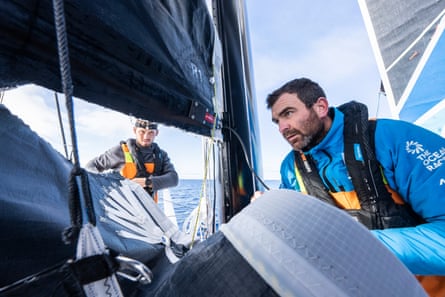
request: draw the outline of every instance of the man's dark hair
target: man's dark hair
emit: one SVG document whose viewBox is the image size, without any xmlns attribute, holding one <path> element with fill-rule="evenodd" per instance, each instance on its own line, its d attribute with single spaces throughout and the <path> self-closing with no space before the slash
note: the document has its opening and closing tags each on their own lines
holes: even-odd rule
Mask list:
<svg viewBox="0 0 445 297">
<path fill-rule="evenodd" d="M 289 81 L 285 84 L 276 90 L 269 94 L 266 100 L 268 110 L 271 109 L 280 96 L 285 93 L 296 94 L 300 100 L 304 103 L 307 108 L 311 108 L 317 100 L 321 97 L 326 97 L 324 90 L 315 82 L 307 78 L 300 78 Z"/>
</svg>

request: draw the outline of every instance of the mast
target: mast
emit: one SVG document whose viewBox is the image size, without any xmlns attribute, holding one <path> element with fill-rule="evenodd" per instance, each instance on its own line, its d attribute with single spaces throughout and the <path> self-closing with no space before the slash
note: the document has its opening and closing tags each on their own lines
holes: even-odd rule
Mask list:
<svg viewBox="0 0 445 297">
<path fill-rule="evenodd" d="M 222 73 L 224 114 L 223 119 L 223 134 L 224 140 L 220 155 L 222 172 L 220 172 L 223 183 L 224 204 L 223 211 L 223 221 L 226 222 L 243 208 L 249 204 L 251 195 L 257 190 L 262 189 L 250 167 L 254 170 L 258 176 L 262 175 L 260 143 L 256 103 L 255 99 L 253 75 L 251 60 L 250 44 L 245 3 L 241 0 L 213 0 L 215 24 L 222 43 Z"/>
</svg>

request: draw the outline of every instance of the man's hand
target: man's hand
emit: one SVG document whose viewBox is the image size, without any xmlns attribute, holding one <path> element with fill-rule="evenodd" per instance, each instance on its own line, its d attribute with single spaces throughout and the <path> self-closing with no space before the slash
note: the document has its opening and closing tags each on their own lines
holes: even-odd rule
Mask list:
<svg viewBox="0 0 445 297">
<path fill-rule="evenodd" d="M 256 191 L 253 195 L 250 200 L 250 202 L 253 202 L 258 198 L 264 194 L 264 192 L 260 191 Z"/>
<path fill-rule="evenodd" d="M 141 177 L 137 178 L 133 178 L 132 181 L 137 183 L 138 184 L 142 187 L 146 187 L 145 180 L 147 179 L 144 177 Z"/>
<path fill-rule="evenodd" d="M 151 179 L 151 176 L 146 178 L 145 177 L 133 178 L 132 181 L 135 182 L 145 189 L 150 195 L 151 196 L 153 196 L 153 187 Z"/>
</svg>

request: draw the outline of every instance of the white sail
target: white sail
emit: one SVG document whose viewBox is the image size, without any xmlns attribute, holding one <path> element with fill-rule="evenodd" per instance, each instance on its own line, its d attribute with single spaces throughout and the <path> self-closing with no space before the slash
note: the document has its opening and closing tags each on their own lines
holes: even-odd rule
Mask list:
<svg viewBox="0 0 445 297">
<path fill-rule="evenodd" d="M 416 123 L 441 134 L 444 125 L 445 105 L 445 58 L 443 54 L 445 47 L 444 24 L 445 2 L 432 0 L 420 1 L 411 0 L 393 1 L 378 1 L 358 0 L 376 58 L 382 81 L 382 85 L 394 117 Z"/>
</svg>

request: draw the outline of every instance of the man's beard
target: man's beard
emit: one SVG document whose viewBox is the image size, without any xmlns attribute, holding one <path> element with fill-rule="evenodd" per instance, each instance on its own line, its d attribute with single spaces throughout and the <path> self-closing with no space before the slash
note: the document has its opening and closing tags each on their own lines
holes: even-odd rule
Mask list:
<svg viewBox="0 0 445 297">
<path fill-rule="evenodd" d="M 314 134 L 308 135 L 303 135 L 300 131 L 296 130 L 289 131 L 286 135 L 291 134 L 295 134 L 295 133 L 301 136 L 302 140 L 299 141 L 298 146 L 295 146 L 295 144 L 291 143 L 291 147 L 292 146 L 294 150 L 301 151 L 307 151 L 309 150 L 319 143 L 323 134 L 323 127 L 322 125 L 318 131 Z"/>
<path fill-rule="evenodd" d="M 307 125 L 305 126 L 311 128 L 310 131 L 312 131 L 314 127 L 311 127 L 308 123 L 312 123 L 312 125 L 315 125 L 315 132 L 305 135 L 302 131 L 295 129 L 288 130 L 283 136 L 287 139 L 288 135 L 298 135 L 302 138 L 299 142 L 298 146 L 295 146 L 295 143 L 290 143 L 294 150 L 301 151 L 308 151 L 319 143 L 325 135 L 324 123 L 317 118 L 315 119 L 312 117 L 306 121 Z"/>
<path fill-rule="evenodd" d="M 305 140 L 301 150 L 304 151 L 308 151 L 315 146 L 320 143 L 324 136 L 324 126 L 325 125 L 321 124 L 318 129 L 315 133 L 309 136 L 305 136 L 304 140 Z"/>
</svg>

